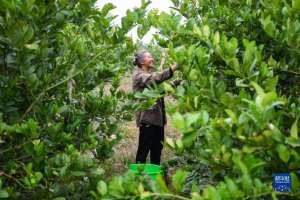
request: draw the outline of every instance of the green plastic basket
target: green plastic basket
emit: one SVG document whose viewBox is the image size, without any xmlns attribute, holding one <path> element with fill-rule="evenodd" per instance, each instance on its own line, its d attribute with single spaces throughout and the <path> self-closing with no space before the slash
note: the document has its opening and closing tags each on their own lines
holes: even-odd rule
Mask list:
<svg viewBox="0 0 300 200">
<path fill-rule="evenodd" d="M 162 171 L 161 166 L 153 164 L 130 164 L 129 168 L 133 173 L 138 174 L 144 173 L 149 175 L 152 179 L 155 179 L 158 175 L 162 175 Z"/>
</svg>

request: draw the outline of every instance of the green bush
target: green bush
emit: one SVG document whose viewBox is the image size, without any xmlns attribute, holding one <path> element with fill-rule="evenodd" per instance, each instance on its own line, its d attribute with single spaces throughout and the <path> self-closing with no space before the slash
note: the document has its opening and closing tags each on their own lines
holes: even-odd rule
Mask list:
<svg viewBox="0 0 300 200">
<path fill-rule="evenodd" d="M 118 89 L 123 72 L 132 65 L 130 56 L 136 48 L 131 39 L 125 35 L 134 25 L 123 27 L 111 25 L 113 17 L 109 11 L 115 7 L 111 4 L 106 4 L 103 8 L 99 9 L 94 6 L 96 0 L 74 1 L 25 1 L 12 0 L 1 1 L 0 12 L 0 159 L 0 198 L 20 199 L 82 199 L 91 198 L 89 191 L 96 187 L 98 181 L 104 172 L 101 166 L 102 160 L 111 156 L 113 152 L 113 147 L 121 138 L 121 132 L 116 124 L 131 115 L 126 94 Z M 144 10 L 138 8 L 130 12 L 139 16 L 144 15 Z M 122 20 L 129 20 L 130 16 L 125 16 Z"/>
<path fill-rule="evenodd" d="M 290 199 L 299 196 L 300 139 L 298 134 L 300 110 L 299 88 L 300 20 L 300 0 L 277 1 L 233 0 L 224 1 L 202 0 L 173 0 L 174 6 L 171 14 L 162 13 L 152 10 L 144 17 L 149 2 L 143 1 L 141 7 L 127 12 L 127 16 L 122 18 L 120 27 L 110 24 L 114 17 L 108 12 L 115 7 L 108 3 L 101 10 L 94 8 L 94 0 L 76 1 L 1 1 L 0 14 L 0 198 L 21 199 L 191 199 L 195 200 L 210 199 Z M 185 171 L 178 170 L 173 176 L 169 188 L 161 177 L 154 181 L 144 176 L 137 177 L 129 173 L 105 182 L 105 173 L 101 167 L 102 160 L 111 156 L 113 147 L 122 137 L 116 124 L 131 115 L 133 108 L 128 102 L 133 97 L 117 89 L 122 75 L 131 65 L 130 56 L 137 46 L 125 34 L 138 24 L 138 34 L 141 38 L 152 26 L 159 29 L 153 40 L 157 45 L 153 49 L 166 48 L 170 62 L 178 62 L 180 70 L 177 75 L 185 80 L 175 89 L 163 85 L 177 100 L 176 104 L 167 107 L 172 124 L 183 136 L 179 139 L 166 138 L 166 144 L 176 152 L 176 161 L 181 163 Z M 292 177 L 292 193 L 275 193 L 271 187 L 272 173 L 289 172 Z M 144 94 L 136 94 L 138 98 L 162 96 L 161 91 L 146 90 Z"/>
<path fill-rule="evenodd" d="M 187 170 L 192 172 L 186 180 L 186 187 L 193 192 L 197 192 L 201 195 L 194 199 L 222 199 L 277 198 L 271 186 L 273 173 L 286 172 L 292 173 L 292 193 L 282 193 L 277 195 L 299 196 L 299 172 L 300 156 L 299 152 L 300 142 L 298 135 L 300 111 L 299 107 L 300 75 L 299 71 L 300 37 L 300 21 L 299 10 L 300 1 L 296 0 L 290 1 L 254 1 L 250 0 L 238 1 L 213 1 L 209 0 L 197 1 L 181 1 L 173 0 L 174 6 L 172 14 L 149 11 L 148 19 L 158 31 L 155 37 L 155 42 L 168 51 L 169 58 L 179 64 L 182 78 L 186 81 L 173 92 L 177 100 L 176 104 L 169 106 L 168 111 L 171 116 L 173 126 L 182 133 L 182 139 L 166 139 L 167 144 L 176 151 L 179 161 L 185 164 Z"/>
</svg>

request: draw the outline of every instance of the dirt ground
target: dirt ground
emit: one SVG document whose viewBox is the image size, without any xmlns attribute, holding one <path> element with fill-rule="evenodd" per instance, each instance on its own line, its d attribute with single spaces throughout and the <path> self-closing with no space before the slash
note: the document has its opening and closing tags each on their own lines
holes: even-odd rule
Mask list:
<svg viewBox="0 0 300 200">
<path fill-rule="evenodd" d="M 122 125 L 121 130 L 122 128 L 123 134 L 123 138 L 119 144 L 115 147 L 115 152 L 114 156 L 106 161 L 105 166 L 105 170 L 110 172 L 109 173 L 108 178 L 111 176 L 120 175 L 127 171 L 128 169 L 128 165 L 135 162 L 135 158 L 138 144 L 138 129 L 135 124 L 135 122 L 129 122 L 127 123 Z M 171 158 L 174 155 L 170 149 L 165 145 L 164 146 L 161 159 L 163 163 L 164 162 Z M 176 138 L 178 137 L 178 133 L 175 132 L 171 127 L 167 125 L 165 128 L 165 137 Z M 149 161 L 149 155 L 148 157 L 148 163 Z"/>
</svg>

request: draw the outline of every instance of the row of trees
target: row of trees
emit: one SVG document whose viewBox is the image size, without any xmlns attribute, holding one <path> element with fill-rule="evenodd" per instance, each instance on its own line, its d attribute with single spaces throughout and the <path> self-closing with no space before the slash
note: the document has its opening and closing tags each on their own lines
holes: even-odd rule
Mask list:
<svg viewBox="0 0 300 200">
<path fill-rule="evenodd" d="M 99 10 L 94 7 L 95 0 L 65 1 L 24 1 L 11 0 L 1 1 L 0 16 L 0 197 L 14 199 L 191 199 L 260 199 L 295 198 L 299 193 L 300 140 L 298 136 L 300 109 L 299 102 L 300 1 L 238 0 L 217 1 L 207 0 L 172 0 L 174 5 L 170 14 L 153 10 L 146 12 L 149 2 L 143 1 L 141 7 L 127 12 L 119 27 L 111 24 L 113 17 L 109 11 L 115 7 L 109 3 Z M 154 48 L 165 48 L 170 62 L 178 62 L 181 71 L 176 75 L 185 81 L 175 89 L 166 84 L 135 96 L 150 100 L 161 94 L 160 88 L 177 98 L 176 104 L 167 106 L 173 126 L 182 134 L 181 139 L 166 139 L 166 144 L 176 152 L 177 157 L 168 163 L 180 163 L 183 169 L 176 172 L 172 178 L 171 187 L 167 187 L 161 177 L 154 181 L 146 177 L 126 174 L 106 182 L 105 173 L 101 166 L 101 161 L 111 156 L 113 146 L 122 138 L 117 123 L 130 117 L 134 109 L 131 102 L 133 96 L 118 89 L 121 77 L 131 66 L 131 56 L 138 46 L 125 34 L 137 25 L 139 37 L 143 37 L 152 26 L 158 30 L 154 37 Z M 272 173 L 290 172 L 292 179 L 292 193 L 274 193 L 272 187 Z"/>
<path fill-rule="evenodd" d="M 299 151 L 300 143 L 298 127 L 300 114 L 299 97 L 300 73 L 299 69 L 300 39 L 300 1 L 240 0 L 217 1 L 205 0 L 198 1 L 178 0 L 173 0 L 174 7 L 172 14 L 160 13 L 156 10 L 150 11 L 144 21 L 139 25 L 140 37 L 145 34 L 140 30 L 147 30 L 151 27 L 155 27 L 158 31 L 154 37 L 157 44 L 168 52 L 169 60 L 177 62 L 181 69 L 178 76 L 184 79 L 183 84 L 176 89 L 163 85 L 170 95 L 174 95 L 178 101 L 173 105 L 168 106 L 168 111 L 171 116 L 173 126 L 183 134 L 181 139 L 166 139 L 166 143 L 176 152 L 177 157 L 169 163 L 180 163 L 188 173 L 179 170 L 173 177 L 172 192 L 158 179 L 156 185 L 146 185 L 146 189 L 140 185 L 140 193 L 136 193 L 129 187 L 130 183 L 125 177 L 118 182 L 125 193 L 108 190 L 107 196 L 117 198 L 119 194 L 126 195 L 131 190 L 132 197 L 155 196 L 162 198 L 182 199 L 293 199 L 299 196 L 299 172 L 300 156 Z M 290 172 L 292 179 L 292 191 L 288 193 L 277 193 L 272 190 L 272 174 L 280 172 Z M 151 94 L 147 91 L 143 94 L 150 99 Z M 113 189 L 114 181 L 109 184 Z"/>
</svg>

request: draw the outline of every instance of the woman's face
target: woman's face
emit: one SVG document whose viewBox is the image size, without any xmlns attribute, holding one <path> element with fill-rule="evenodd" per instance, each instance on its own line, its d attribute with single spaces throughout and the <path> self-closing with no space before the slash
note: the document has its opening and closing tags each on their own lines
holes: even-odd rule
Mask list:
<svg viewBox="0 0 300 200">
<path fill-rule="evenodd" d="M 152 56 L 149 52 L 146 52 L 145 54 L 144 52 L 143 65 L 149 68 L 153 67 L 154 61 L 153 57 Z"/>
</svg>

